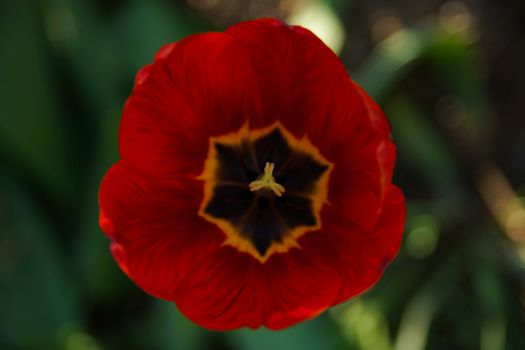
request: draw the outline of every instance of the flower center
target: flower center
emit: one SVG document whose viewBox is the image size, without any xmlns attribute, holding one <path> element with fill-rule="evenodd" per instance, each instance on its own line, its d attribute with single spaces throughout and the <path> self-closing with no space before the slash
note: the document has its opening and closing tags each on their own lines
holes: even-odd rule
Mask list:
<svg viewBox="0 0 525 350">
<path fill-rule="evenodd" d="M 249 188 L 251 192 L 258 191 L 262 189 L 267 189 L 273 191 L 276 196 L 281 197 L 285 190 L 285 189 L 282 185 L 278 184 L 273 176 L 274 163 L 266 162 L 264 172 L 257 180 L 253 181 L 249 184 Z"/>
<path fill-rule="evenodd" d="M 199 213 L 202 217 L 218 226 L 225 235 L 225 244 L 247 253 L 263 263 L 274 253 L 287 251 L 293 247 L 300 248 L 297 239 L 308 231 L 316 230 L 321 227 L 320 210 L 326 200 L 329 176 L 332 166 L 306 138 L 297 139 L 280 124 L 277 123 L 266 128 L 253 130 L 245 126 L 237 132 L 211 138 L 208 154 L 203 173 L 199 178 L 204 181 L 204 196 Z"/>
</svg>

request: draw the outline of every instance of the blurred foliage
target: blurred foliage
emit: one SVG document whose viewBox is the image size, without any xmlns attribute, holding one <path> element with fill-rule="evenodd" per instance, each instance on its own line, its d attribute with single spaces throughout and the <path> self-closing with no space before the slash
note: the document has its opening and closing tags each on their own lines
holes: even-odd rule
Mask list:
<svg viewBox="0 0 525 350">
<path fill-rule="evenodd" d="M 407 1 L 279 0 L 266 1 L 216 0 L 0 0 L 0 269 L 0 349 L 54 349 L 77 350 L 114 349 L 250 350 L 269 349 L 384 349 L 408 350 L 431 349 L 525 349 L 525 200 L 525 120 L 521 109 L 525 96 L 525 72 L 522 67 L 525 50 L 525 8 L 519 0 L 504 2 L 415 0 Z M 398 257 L 375 287 L 360 297 L 335 308 L 316 319 L 280 332 L 244 330 L 223 333 L 206 331 L 181 316 L 173 305 L 144 295 L 118 269 L 110 256 L 107 241 L 98 230 L 96 193 L 102 175 L 117 158 L 117 133 L 121 108 L 131 88 L 135 71 L 148 62 L 160 46 L 192 33 L 223 28 L 240 20 L 262 16 L 278 16 L 311 28 L 338 53 L 354 78 L 381 103 L 391 122 L 399 153 L 395 181 L 405 191 L 409 210 L 404 244 Z"/>
</svg>

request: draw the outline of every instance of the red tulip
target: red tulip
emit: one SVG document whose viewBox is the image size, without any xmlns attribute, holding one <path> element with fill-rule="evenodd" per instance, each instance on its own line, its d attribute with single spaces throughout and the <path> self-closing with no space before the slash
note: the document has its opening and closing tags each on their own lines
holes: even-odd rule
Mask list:
<svg viewBox="0 0 525 350">
<path fill-rule="evenodd" d="M 193 35 L 161 49 L 152 64 L 139 71 L 132 94 L 124 108 L 119 137 L 121 159 L 106 174 L 99 193 L 101 228 L 110 239 L 113 256 L 123 271 L 142 289 L 153 296 L 175 302 L 180 310 L 196 323 L 211 329 L 231 329 L 246 326 L 279 329 L 316 316 L 328 308 L 363 292 L 376 282 L 399 249 L 405 217 L 405 204 L 401 191 L 391 183 L 395 154 L 388 123 L 380 109 L 366 93 L 352 81 L 336 55 L 308 30 L 271 19 L 262 19 L 238 24 L 221 33 Z"/>
</svg>

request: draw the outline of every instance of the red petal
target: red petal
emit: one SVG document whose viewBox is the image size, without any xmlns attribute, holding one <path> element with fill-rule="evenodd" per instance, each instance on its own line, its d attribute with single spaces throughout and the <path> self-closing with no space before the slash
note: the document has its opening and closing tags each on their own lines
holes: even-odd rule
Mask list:
<svg viewBox="0 0 525 350">
<path fill-rule="evenodd" d="M 391 130 L 387 119 L 383 112 L 371 97 L 358 85 L 354 84 L 362 98 L 368 111 L 368 116 L 375 131 L 384 138 L 379 145 L 376 151 L 381 174 L 382 192 L 383 194 L 382 199 L 384 199 L 391 182 L 392 174 L 394 169 L 395 153 L 395 146 L 391 140 Z"/>
<path fill-rule="evenodd" d="M 384 115 L 366 93 L 351 81 L 343 65 L 332 51 L 308 30 L 298 27 L 288 26 L 277 20 L 265 19 L 241 23 L 228 29 L 226 33 L 235 37 L 247 47 L 261 85 L 264 114 L 264 119 L 256 120 L 252 118 L 252 127 L 265 126 L 278 118 L 297 137 L 307 136 L 324 157 L 336 164 L 330 181 L 329 200 L 338 206 L 352 208 L 353 220 L 364 228 L 369 229 L 376 224 L 391 177 L 395 149 L 389 139 L 389 127 Z"/>
<path fill-rule="evenodd" d="M 359 150 L 354 150 L 354 155 L 346 158 L 342 154 L 338 162 L 334 165 L 329 182 L 328 202 L 337 207 L 344 208 L 350 218 L 363 229 L 370 230 L 376 225 L 384 204 L 385 197 L 391 185 L 392 170 L 395 157 L 395 148 L 391 142 L 386 139 L 379 143 L 373 142 Z"/>
<path fill-rule="evenodd" d="M 366 290 L 379 279 L 388 263 L 394 258 L 398 251 L 401 243 L 406 211 L 403 195 L 399 189 L 392 185 L 386 197 L 385 204 L 377 224 L 371 231 L 364 231 L 353 223 L 348 212 L 334 206 L 325 206 L 322 213 L 322 222 L 323 228 L 319 231 L 310 233 L 302 237 L 299 242 L 306 254 L 315 255 L 317 259 L 324 260 L 339 272 L 344 285 L 339 294 L 336 302 L 342 302 Z"/>
<path fill-rule="evenodd" d="M 278 119 L 296 136 L 300 138 L 307 132 L 310 139 L 316 141 L 324 139 L 338 133 L 346 132 L 353 128 L 354 119 L 352 115 L 361 108 L 359 95 L 355 90 L 344 67 L 336 55 L 311 32 L 301 27 L 289 26 L 277 20 L 271 19 L 244 22 L 229 28 L 226 32 L 234 37 L 247 48 L 261 86 L 261 95 L 264 110 L 263 119 L 251 119 L 253 127 L 263 127 Z M 345 108 L 342 114 L 332 108 L 334 103 Z"/>
<path fill-rule="evenodd" d="M 137 86 L 143 84 L 149 77 L 153 66 L 151 65 L 153 64 L 148 64 L 140 69 L 137 73 L 135 77 L 135 86 Z"/>
<path fill-rule="evenodd" d="M 106 175 L 101 186 L 99 197 L 101 212 L 101 227 L 112 241 L 112 253 L 122 270 L 143 289 L 154 296 L 171 300 L 177 284 L 192 267 L 211 252 L 219 247 L 224 235 L 214 226 L 201 219 L 197 214 L 202 196 L 202 185 L 197 181 L 192 182 L 184 181 L 164 187 L 146 178 L 129 171 L 122 161 L 113 166 Z"/>
<path fill-rule="evenodd" d="M 332 305 L 340 289 L 341 282 L 337 273 L 322 261 L 313 258 L 296 249 L 284 254 L 276 254 L 263 265 L 247 254 L 240 253 L 231 247 L 224 247 L 201 262 L 196 268 L 192 270 L 180 284 L 176 292 L 176 302 L 180 310 L 191 319 L 207 328 L 221 330 L 247 326 L 254 328 L 264 325 L 272 329 L 281 329 L 317 315 Z"/>
<path fill-rule="evenodd" d="M 390 138 L 390 127 L 386 118 L 378 106 L 366 93 L 362 88 L 355 84 L 355 88 L 363 102 L 364 109 L 363 114 L 367 119 L 355 128 L 352 139 L 340 146 L 334 155 L 335 165 L 329 182 L 329 202 L 338 207 L 344 207 L 350 218 L 364 229 L 369 230 L 375 226 L 379 217 L 386 195 L 390 188 L 395 158 L 395 147 Z"/>
<path fill-rule="evenodd" d="M 256 293 L 256 281 L 262 276 L 256 275 L 258 262 L 248 255 L 240 253 L 234 248 L 225 246 L 203 260 L 192 270 L 188 273 L 175 292 L 175 301 L 181 312 L 198 324 L 211 329 L 231 329 L 245 326 L 258 327 L 262 322 L 262 314 L 261 310 L 265 305 L 265 300 L 260 298 L 260 293 Z"/>
<path fill-rule="evenodd" d="M 170 43 L 165 45 L 159 49 L 159 50 L 156 54 L 154 59 L 156 61 L 165 59 L 170 55 L 174 48 L 177 43 L 175 41 L 174 43 Z"/>
<path fill-rule="evenodd" d="M 120 151 L 123 159 L 127 160 L 130 167 L 143 174 L 166 178 L 185 176 L 196 177 L 202 172 L 204 160 L 207 156 L 209 137 L 236 131 L 245 123 L 250 116 L 260 113 L 260 102 L 257 84 L 246 50 L 229 36 L 221 33 L 208 33 L 189 37 L 173 45 L 162 48 L 151 68 L 146 68 L 138 74 L 135 88 L 124 109 L 120 132 Z"/>
<path fill-rule="evenodd" d="M 265 321 L 265 326 L 271 329 L 281 329 L 292 325 L 298 322 L 318 316 L 323 311 L 334 304 L 337 293 L 342 286 L 342 282 L 335 270 L 323 260 L 318 259 L 315 254 L 310 255 L 305 250 L 293 249 L 286 253 L 276 255 L 274 259 L 269 259 L 266 267 L 266 284 L 270 302 Z"/>
<path fill-rule="evenodd" d="M 145 82 L 149 77 L 153 67 L 153 64 L 148 64 L 141 68 L 137 73 L 135 77 L 135 87 Z M 162 60 L 169 56 L 176 44 L 177 43 L 170 43 L 160 48 L 154 58 L 154 61 Z"/>
</svg>

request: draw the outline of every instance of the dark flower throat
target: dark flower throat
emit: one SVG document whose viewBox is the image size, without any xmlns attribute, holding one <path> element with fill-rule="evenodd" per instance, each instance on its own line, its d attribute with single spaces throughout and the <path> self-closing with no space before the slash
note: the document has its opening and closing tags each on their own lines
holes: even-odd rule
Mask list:
<svg viewBox="0 0 525 350">
<path fill-rule="evenodd" d="M 253 141 L 242 140 L 238 145 L 223 144 L 219 142 L 215 143 L 217 167 L 216 174 L 217 183 L 213 190 L 212 196 L 204 209 L 205 213 L 215 218 L 226 220 L 246 239 L 250 241 L 261 256 L 265 256 L 272 243 L 280 243 L 292 230 L 301 226 L 313 227 L 317 224 L 313 209 L 312 196 L 316 190 L 316 184 L 328 167 L 320 163 L 309 154 L 292 149 L 279 129 L 275 127 L 273 131 Z"/>
</svg>

